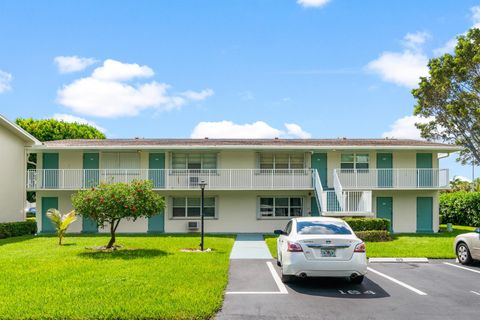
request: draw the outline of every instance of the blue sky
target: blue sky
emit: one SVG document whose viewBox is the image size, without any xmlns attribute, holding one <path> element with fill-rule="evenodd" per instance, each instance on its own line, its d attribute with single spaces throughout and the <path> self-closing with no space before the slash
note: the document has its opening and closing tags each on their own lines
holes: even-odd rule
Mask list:
<svg viewBox="0 0 480 320">
<path fill-rule="evenodd" d="M 411 116 L 414 102 L 410 93 L 429 58 L 451 50 L 452 39 L 480 22 L 479 1 L 380 1 L 315 0 L 119 1 L 16 1 L 0 2 L 0 112 L 12 120 L 18 117 L 77 119 L 92 122 L 106 131 L 108 137 L 212 137 L 219 136 L 276 137 L 414 137 L 418 134 L 412 126 L 416 120 Z M 470 176 L 470 168 L 463 168 L 448 158 L 441 162 L 455 174 Z"/>
</svg>

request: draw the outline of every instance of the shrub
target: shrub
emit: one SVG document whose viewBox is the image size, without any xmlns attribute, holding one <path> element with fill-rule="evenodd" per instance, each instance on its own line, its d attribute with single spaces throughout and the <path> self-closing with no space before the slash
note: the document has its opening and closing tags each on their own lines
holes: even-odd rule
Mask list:
<svg viewBox="0 0 480 320">
<path fill-rule="evenodd" d="M 354 233 L 358 236 L 357 237 L 366 242 L 378 242 L 389 241 L 391 240 L 390 233 L 386 230 L 369 230 L 367 231 L 357 231 Z"/>
<path fill-rule="evenodd" d="M 440 215 L 442 223 L 449 223 L 468 226 L 480 226 L 480 192 L 455 192 L 453 193 L 444 193 L 440 195 Z"/>
<path fill-rule="evenodd" d="M 389 220 L 381 218 L 355 218 L 350 217 L 342 219 L 348 223 L 353 230 L 357 233 L 357 231 L 385 230 L 388 231 L 390 230 L 390 224 Z"/>
<path fill-rule="evenodd" d="M 0 238 L 5 238 L 25 235 L 36 234 L 37 228 L 35 220 L 29 219 L 26 221 L 16 222 L 4 223 L 0 223 Z"/>
<path fill-rule="evenodd" d="M 154 184 L 149 180 L 135 180 L 130 183 L 100 183 L 100 185 L 87 190 L 81 190 L 72 196 L 72 204 L 78 214 L 96 221 L 97 226 L 106 227 L 110 228 L 110 240 L 106 247 L 108 249 L 112 248 L 116 240 L 115 233 L 122 219 L 130 220 L 134 221 L 139 218 L 148 218 L 157 214 L 164 208 L 165 204 L 164 199 L 158 194 L 152 190 Z"/>
<path fill-rule="evenodd" d="M 59 245 L 62 245 L 62 241 L 69 226 L 75 221 L 76 221 L 76 215 L 75 211 L 70 211 L 70 212 L 66 214 L 62 214 L 59 210 L 55 209 L 48 209 L 46 215 L 47 213 L 47 216 L 52 222 L 55 226 L 58 238 L 59 238 Z"/>
</svg>

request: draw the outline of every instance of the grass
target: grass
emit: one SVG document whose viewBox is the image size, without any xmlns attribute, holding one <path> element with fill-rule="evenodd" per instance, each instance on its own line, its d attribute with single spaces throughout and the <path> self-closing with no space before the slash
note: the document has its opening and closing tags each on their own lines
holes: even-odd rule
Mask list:
<svg viewBox="0 0 480 320">
<path fill-rule="evenodd" d="M 463 226 L 453 226 L 454 230 L 450 233 L 446 233 L 446 226 L 442 224 L 440 233 L 434 234 L 403 234 L 395 235 L 393 240 L 388 242 L 366 242 L 368 257 L 416 257 L 439 258 L 455 258 L 453 247 L 453 242 L 456 235 L 472 231 L 476 228 Z M 276 257 L 276 236 L 267 235 L 265 238 L 267 244 L 273 256 Z"/>
<path fill-rule="evenodd" d="M 206 245 L 215 251 L 208 253 L 197 253 L 179 252 L 183 248 L 193 248 L 198 246 L 199 236 L 185 235 L 136 236 L 118 236 L 117 244 L 123 245 L 125 249 L 113 252 L 94 252 L 85 248 L 107 244 L 109 236 L 95 235 L 93 236 L 67 236 L 64 246 L 58 246 L 56 237 L 40 237 L 26 236 L 0 240 L 0 314 L 2 319 L 182 319 L 210 319 L 220 309 L 228 277 L 229 255 L 234 240 L 233 236 L 206 236 L 205 241 Z"/>
</svg>

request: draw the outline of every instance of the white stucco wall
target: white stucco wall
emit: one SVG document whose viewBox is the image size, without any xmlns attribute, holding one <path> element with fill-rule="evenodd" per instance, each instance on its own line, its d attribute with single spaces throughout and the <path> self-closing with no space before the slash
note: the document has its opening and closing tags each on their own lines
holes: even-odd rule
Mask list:
<svg viewBox="0 0 480 320">
<path fill-rule="evenodd" d="M 376 215 L 376 205 L 377 197 L 392 197 L 393 205 L 393 228 L 395 233 L 416 233 L 416 206 L 417 197 L 433 197 L 433 231 L 438 233 L 439 225 L 439 191 L 425 191 L 421 190 L 411 191 L 404 191 L 400 190 L 398 191 L 373 191 L 373 210 Z"/>
<path fill-rule="evenodd" d="M 26 198 L 25 183 L 26 160 L 25 147 L 25 142 L 8 130 L 0 126 L 0 143 L 2 152 L 0 158 L 0 222 L 8 222 L 21 221 L 25 219 L 25 215 L 24 210 Z"/>
</svg>

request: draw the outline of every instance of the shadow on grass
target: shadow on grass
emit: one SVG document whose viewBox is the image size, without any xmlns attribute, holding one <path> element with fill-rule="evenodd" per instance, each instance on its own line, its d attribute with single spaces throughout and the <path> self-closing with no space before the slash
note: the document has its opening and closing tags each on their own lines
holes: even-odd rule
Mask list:
<svg viewBox="0 0 480 320">
<path fill-rule="evenodd" d="M 27 241 L 35 238 L 35 236 L 33 235 L 26 235 L 24 236 L 19 236 L 0 239 L 0 246 L 4 245 L 11 244 L 24 241 Z"/>
<path fill-rule="evenodd" d="M 162 257 L 170 254 L 162 250 L 154 249 L 130 249 L 127 248 L 114 251 L 95 251 L 93 250 L 79 253 L 78 255 L 84 258 L 104 260 L 107 259 L 116 259 L 127 260 L 147 258 L 151 258 Z"/>
</svg>

